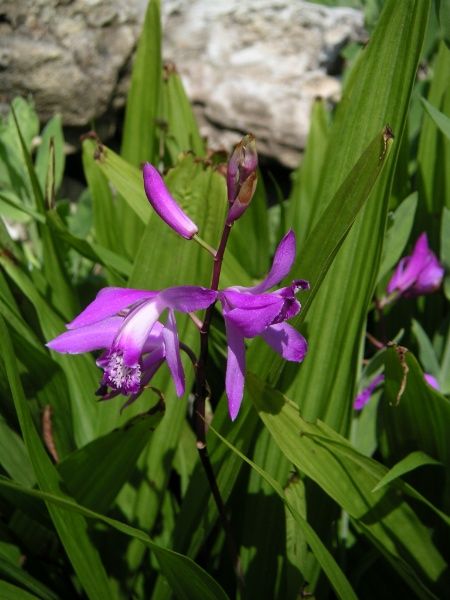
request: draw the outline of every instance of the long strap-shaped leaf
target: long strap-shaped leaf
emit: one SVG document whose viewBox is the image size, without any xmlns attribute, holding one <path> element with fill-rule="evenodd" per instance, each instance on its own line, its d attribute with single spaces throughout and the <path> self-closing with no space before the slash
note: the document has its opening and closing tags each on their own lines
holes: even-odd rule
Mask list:
<svg viewBox="0 0 450 600">
<path fill-rule="evenodd" d="M 325 425 L 308 423 L 300 417 L 297 406 L 278 392 L 261 383 L 257 378 L 252 376 L 249 382 L 251 395 L 259 415 L 271 434 L 273 440 L 288 459 L 302 472 L 312 479 L 352 517 L 363 532 L 380 550 L 413 589 L 423 589 L 422 597 L 434 597 L 428 586 L 436 585 L 446 570 L 446 563 L 430 539 L 428 531 L 408 504 L 391 488 L 374 491 L 375 487 L 386 474 L 387 469 L 375 461 L 360 454 L 342 437 Z"/>
<path fill-rule="evenodd" d="M 238 456 L 250 466 L 262 479 L 266 481 L 276 494 L 279 496 L 290 512 L 304 535 L 314 554 L 324 570 L 339 598 L 346 600 L 357 598 L 350 584 L 330 553 L 321 541 L 313 529 L 288 500 L 280 484 L 275 480 L 264 470 L 252 461 L 229 442 L 226 438 L 222 436 L 214 429 L 210 427 L 211 431 L 227 446 Z"/>
<path fill-rule="evenodd" d="M 94 519 L 102 522 L 128 536 L 140 541 L 153 551 L 164 575 L 167 579 L 176 597 L 182 600 L 227 600 L 228 597 L 221 587 L 208 573 L 187 557 L 165 548 L 157 544 L 144 532 L 115 519 L 107 517 L 78 504 L 71 499 L 58 493 L 54 493 L 31 490 L 3 477 L 0 477 L 0 487 L 4 487 L 45 501 L 48 506 L 58 510 L 67 517 L 74 515 Z M 103 600 L 111 598 L 114 596 L 104 596 Z"/>
<path fill-rule="evenodd" d="M 92 544 L 87 533 L 85 519 L 79 515 L 67 513 L 52 505 L 47 506 L 61 541 L 85 591 L 90 599 L 97 600 L 116 597 L 109 582 L 98 552 Z M 0 332 L 3 348 L 2 354 L 24 441 L 39 485 L 42 490 L 49 493 L 62 494 L 61 485 L 61 479 L 46 453 L 35 427 L 24 395 L 8 330 L 2 317 L 0 319 Z"/>
</svg>

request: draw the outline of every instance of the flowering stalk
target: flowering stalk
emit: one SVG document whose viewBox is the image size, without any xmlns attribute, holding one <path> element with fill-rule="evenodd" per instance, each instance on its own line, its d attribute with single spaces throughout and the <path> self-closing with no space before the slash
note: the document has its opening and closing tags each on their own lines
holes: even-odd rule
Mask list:
<svg viewBox="0 0 450 600">
<path fill-rule="evenodd" d="M 207 308 L 200 332 L 200 352 L 196 367 L 196 388 L 194 404 L 194 427 L 197 439 L 197 448 L 201 462 L 208 480 L 209 485 L 219 513 L 219 517 L 226 536 L 226 541 L 241 594 L 244 590 L 244 580 L 237 547 L 234 539 L 221 495 L 207 449 L 206 440 L 206 422 L 205 415 L 206 399 L 209 395 L 206 376 L 206 367 L 208 355 L 208 339 L 214 303 Z M 231 224 L 226 223 L 223 230 L 219 247 L 214 258 L 213 270 L 211 280 L 211 291 L 217 291 L 219 283 L 224 254 L 231 229 Z"/>
</svg>

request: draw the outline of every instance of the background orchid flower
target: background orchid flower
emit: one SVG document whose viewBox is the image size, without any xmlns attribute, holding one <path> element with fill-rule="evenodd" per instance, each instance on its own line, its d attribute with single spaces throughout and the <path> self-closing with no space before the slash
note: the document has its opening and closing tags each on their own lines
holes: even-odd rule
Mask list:
<svg viewBox="0 0 450 600">
<path fill-rule="evenodd" d="M 385 381 L 385 375 L 382 373 L 373 378 L 371 382 L 357 395 L 354 401 L 353 406 L 354 410 L 362 410 L 369 401 L 373 393 L 378 386 Z"/>
<path fill-rule="evenodd" d="M 166 289 L 158 292 L 125 288 L 106 288 L 100 291 L 94 301 L 67 326 L 69 330 L 47 343 L 47 346 L 56 352 L 76 354 L 101 349 L 106 350 L 96 363 L 105 371 L 100 385 L 110 387 L 112 391 L 109 396 L 120 394 L 135 396 L 140 393 L 165 359 L 174 380 L 177 396 L 184 394 L 184 374 L 180 356 L 179 343 L 174 311 L 190 312 L 206 308 L 215 301 L 218 293 L 202 287 L 190 286 L 180 286 Z M 167 308 L 168 314 L 164 327 L 159 321 L 160 316 Z"/>
<path fill-rule="evenodd" d="M 279 283 L 289 272 L 295 259 L 296 241 L 293 231 L 289 231 L 278 245 L 271 268 L 264 281 L 253 287 L 233 286 L 220 291 L 218 297 L 222 305 L 226 329 L 228 347 L 226 377 L 226 391 L 228 399 L 229 411 L 232 421 L 236 418 L 242 401 L 245 375 L 245 346 L 244 339 L 260 336 L 278 353 L 286 360 L 300 362 L 304 359 L 307 349 L 307 343 L 304 337 L 285 321 L 300 312 L 301 306 L 295 296 L 298 290 L 310 288 L 308 282 L 301 280 L 296 280 L 289 286 L 266 294 L 268 289 Z"/>
<path fill-rule="evenodd" d="M 150 203 L 159 216 L 176 232 L 183 237 L 190 240 L 194 235 L 198 233 L 198 227 L 184 212 L 177 203 L 168 190 L 158 170 L 149 163 L 145 163 L 143 170 L 144 186 L 145 192 Z"/>
<path fill-rule="evenodd" d="M 440 287 L 444 274 L 444 269 L 434 253 L 430 250 L 426 233 L 422 233 L 417 240 L 411 255 L 401 259 L 397 266 L 395 271 L 388 284 L 387 291 L 390 294 L 396 292 L 406 297 L 411 297 L 434 292 Z"/>
</svg>

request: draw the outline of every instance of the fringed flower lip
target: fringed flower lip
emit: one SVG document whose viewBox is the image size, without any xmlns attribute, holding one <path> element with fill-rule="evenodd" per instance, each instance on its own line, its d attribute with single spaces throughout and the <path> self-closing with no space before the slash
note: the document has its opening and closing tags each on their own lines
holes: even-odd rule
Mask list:
<svg viewBox="0 0 450 600">
<path fill-rule="evenodd" d="M 222 305 L 226 329 L 228 347 L 226 375 L 226 392 L 228 400 L 230 417 L 233 421 L 237 417 L 243 397 L 246 365 L 245 356 L 245 339 L 260 336 L 279 354 L 288 361 L 301 362 L 307 353 L 307 342 L 299 332 L 285 321 L 296 315 L 301 310 L 301 306 L 295 295 L 300 290 L 309 290 L 309 283 L 304 280 L 294 280 L 291 285 L 268 293 L 266 292 L 287 276 L 295 259 L 296 247 L 295 233 L 291 229 L 281 241 L 276 250 L 271 268 L 267 276 L 260 284 L 251 287 L 233 286 L 220 291 L 218 297 Z"/>
<path fill-rule="evenodd" d="M 178 397 L 184 394 L 184 373 L 181 361 L 178 334 L 175 317 L 175 311 L 186 313 L 205 309 L 217 299 L 217 292 L 197 286 L 179 286 L 157 291 L 140 290 L 128 288 L 106 288 L 100 291 L 96 298 L 67 327 L 67 331 L 47 343 L 48 347 L 56 352 L 75 354 L 97 350 L 105 350 L 96 363 L 105 371 L 101 383 L 105 398 L 121 393 L 135 399 L 142 391 L 161 364 L 166 361 L 171 373 Z M 166 309 L 168 314 L 165 325 L 158 320 Z"/>
</svg>

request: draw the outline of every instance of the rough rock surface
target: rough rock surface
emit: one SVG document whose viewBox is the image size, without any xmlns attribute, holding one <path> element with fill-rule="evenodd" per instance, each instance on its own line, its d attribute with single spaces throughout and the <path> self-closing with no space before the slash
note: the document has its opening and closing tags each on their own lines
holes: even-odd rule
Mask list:
<svg viewBox="0 0 450 600">
<path fill-rule="evenodd" d="M 286 166 L 296 166 L 307 135 L 311 105 L 315 96 L 337 101 L 341 88 L 339 80 L 334 74 L 339 70 L 338 54 L 344 44 L 364 38 L 363 17 L 359 11 L 347 8 L 330 8 L 300 0 L 200 0 L 187 2 L 180 0 L 165 0 L 165 58 L 173 60 L 181 73 L 189 96 L 193 102 L 204 134 L 217 143 L 235 142 L 242 132 L 250 131 L 257 136 L 259 152 L 275 158 Z"/>
<path fill-rule="evenodd" d="M 175 62 L 184 80 L 189 95 L 194 102 L 203 132 L 214 145 L 229 146 L 242 132 L 251 131 L 257 136 L 261 152 L 291 166 L 296 163 L 307 134 L 311 102 L 317 95 L 334 101 L 340 94 L 337 57 L 340 49 L 347 41 L 363 37 L 362 15 L 353 9 L 333 9 L 297 0 L 163 0 L 164 57 Z M 117 109 L 123 105 L 130 72 L 130 62 L 147 4 L 146 0 L 2 0 L 0 11 L 0 111 L 16 94 L 33 95 L 40 117 L 44 121 L 57 111 L 62 114 L 65 125 L 86 128 L 94 121 L 102 136 L 113 130 Z"/>
<path fill-rule="evenodd" d="M 112 0 L 2 0 L 0 27 L 0 103 L 4 105 L 16 95 L 33 96 L 40 117 L 44 122 L 56 112 L 62 113 L 64 125 L 88 127 L 92 120 L 114 118 L 115 109 L 124 102 L 124 89 L 122 85 L 122 75 L 135 47 L 145 2 Z"/>
</svg>

